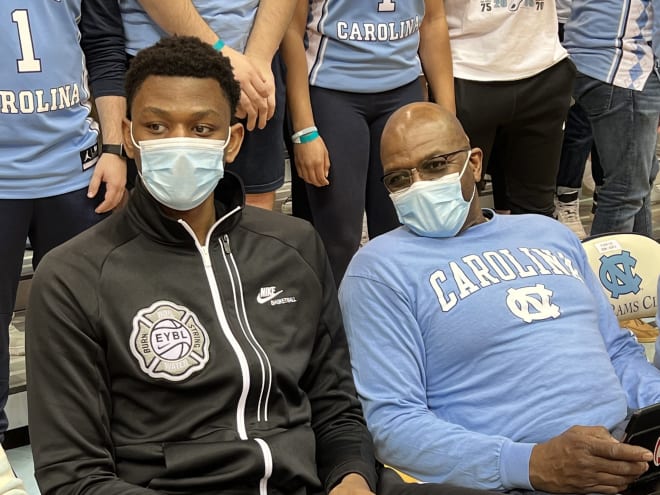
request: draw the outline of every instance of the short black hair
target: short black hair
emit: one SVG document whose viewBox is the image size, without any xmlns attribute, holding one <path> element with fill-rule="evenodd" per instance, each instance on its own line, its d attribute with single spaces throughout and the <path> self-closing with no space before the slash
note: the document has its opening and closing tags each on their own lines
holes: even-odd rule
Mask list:
<svg viewBox="0 0 660 495">
<path fill-rule="evenodd" d="M 152 46 L 144 49 L 138 53 L 130 63 L 130 67 L 126 74 L 125 85 L 127 104 L 127 113 L 130 118 L 133 99 L 143 83 L 150 76 L 192 77 L 197 78 L 210 78 L 216 80 L 225 94 L 230 105 L 231 117 L 235 114 L 240 96 L 240 86 L 234 76 L 230 60 L 208 44 L 195 37 L 185 36 L 165 37 Z"/>
</svg>

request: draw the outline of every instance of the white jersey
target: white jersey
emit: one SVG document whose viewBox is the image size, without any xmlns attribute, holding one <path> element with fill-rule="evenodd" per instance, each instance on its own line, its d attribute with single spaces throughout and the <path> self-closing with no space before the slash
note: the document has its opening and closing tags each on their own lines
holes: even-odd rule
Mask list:
<svg viewBox="0 0 660 495">
<path fill-rule="evenodd" d="M 373 93 L 392 90 L 414 81 L 421 73 L 421 66 L 417 53 L 419 45 L 419 29 L 424 16 L 425 6 L 424 0 L 310 0 L 310 13 L 307 30 L 308 42 L 307 55 L 310 85 L 355 93 Z"/>
<path fill-rule="evenodd" d="M 456 78 L 479 81 L 505 81 L 522 79 L 536 75 L 567 57 L 567 53 L 560 44 L 557 33 L 557 14 L 554 0 L 445 0 L 445 6 L 452 50 L 454 74 Z"/>
</svg>

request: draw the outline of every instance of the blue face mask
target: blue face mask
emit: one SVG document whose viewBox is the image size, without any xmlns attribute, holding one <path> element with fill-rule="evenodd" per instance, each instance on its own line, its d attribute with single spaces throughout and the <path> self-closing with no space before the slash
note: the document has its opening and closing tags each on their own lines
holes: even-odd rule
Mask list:
<svg viewBox="0 0 660 495">
<path fill-rule="evenodd" d="M 213 191 L 224 174 L 224 151 L 230 141 L 231 127 L 226 140 L 217 140 L 181 137 L 140 141 L 139 145 L 134 141 L 131 122 L 131 136 L 134 146 L 140 150 L 141 171 L 140 175 L 143 183 L 150 194 L 160 203 L 169 208 L 179 211 L 188 211 L 200 205 Z"/>
<path fill-rule="evenodd" d="M 464 224 L 468 214 L 471 202 L 474 197 L 474 191 L 469 201 L 465 201 L 462 194 L 461 179 L 467 167 L 471 154 L 469 152 L 461 173 L 450 174 L 437 180 L 426 180 L 416 181 L 406 190 L 390 194 L 398 215 L 399 221 L 420 236 L 431 237 L 452 237 L 456 235 Z"/>
</svg>

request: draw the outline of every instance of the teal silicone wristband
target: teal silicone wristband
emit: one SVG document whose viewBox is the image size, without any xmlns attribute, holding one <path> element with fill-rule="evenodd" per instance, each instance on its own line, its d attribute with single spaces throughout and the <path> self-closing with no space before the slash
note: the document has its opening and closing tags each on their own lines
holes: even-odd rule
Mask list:
<svg viewBox="0 0 660 495">
<path fill-rule="evenodd" d="M 300 137 L 300 144 L 302 144 L 310 142 L 320 137 L 318 131 L 313 131 L 309 133 L 301 136 Z"/>
<path fill-rule="evenodd" d="M 220 51 L 224 48 L 225 44 L 223 40 L 222 39 L 218 39 L 214 44 L 213 47 L 216 51 Z"/>
</svg>

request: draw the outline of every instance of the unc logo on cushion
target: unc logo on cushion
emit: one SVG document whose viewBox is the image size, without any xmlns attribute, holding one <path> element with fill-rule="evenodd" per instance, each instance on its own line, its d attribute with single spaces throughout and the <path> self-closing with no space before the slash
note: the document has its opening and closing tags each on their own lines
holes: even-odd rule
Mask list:
<svg viewBox="0 0 660 495">
<path fill-rule="evenodd" d="M 551 297 L 554 293 L 541 284 L 538 284 L 532 287 L 525 287 L 517 289 L 511 288 L 507 291 L 507 296 L 506 303 L 510 311 L 517 317 L 527 323 L 544 320 L 552 318 L 554 319 L 560 316 L 560 311 L 559 307 L 551 302 Z"/>
<path fill-rule="evenodd" d="M 196 315 L 187 308 L 168 301 L 158 301 L 147 308 L 140 310 L 133 319 L 133 329 L 130 339 L 131 352 L 137 360 L 143 372 L 151 377 L 175 381 L 181 381 L 204 368 L 209 358 L 209 339 L 208 334 L 199 321 Z"/>
<path fill-rule="evenodd" d="M 617 299 L 622 295 L 633 293 L 638 294 L 643 279 L 632 270 L 636 266 L 637 260 L 631 256 L 630 252 L 625 250 L 620 253 L 608 256 L 602 255 L 599 260 L 600 262 L 599 276 L 601 283 L 611 294 L 612 298 Z"/>
</svg>

